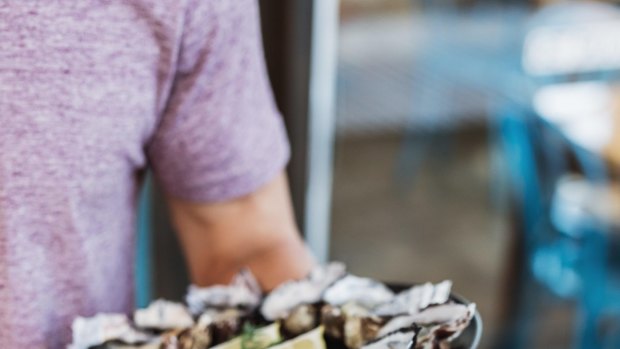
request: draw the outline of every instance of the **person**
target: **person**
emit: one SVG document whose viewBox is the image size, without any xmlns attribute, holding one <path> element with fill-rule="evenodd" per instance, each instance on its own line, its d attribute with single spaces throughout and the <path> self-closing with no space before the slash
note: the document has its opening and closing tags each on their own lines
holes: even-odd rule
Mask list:
<svg viewBox="0 0 620 349">
<path fill-rule="evenodd" d="M 248 267 L 267 291 L 285 280 L 306 276 L 314 262 L 295 227 L 284 169 L 290 154 L 282 120 L 275 106 L 264 65 L 256 0 L 70 0 L 42 1 L 0 0 L 0 346 L 4 348 L 62 348 L 70 342 L 70 324 L 75 316 L 90 316 L 99 312 L 130 312 L 133 308 L 133 270 L 137 196 L 145 169 L 150 168 L 166 195 L 184 251 L 192 282 L 200 285 L 226 284 L 242 267 Z"/>
</svg>

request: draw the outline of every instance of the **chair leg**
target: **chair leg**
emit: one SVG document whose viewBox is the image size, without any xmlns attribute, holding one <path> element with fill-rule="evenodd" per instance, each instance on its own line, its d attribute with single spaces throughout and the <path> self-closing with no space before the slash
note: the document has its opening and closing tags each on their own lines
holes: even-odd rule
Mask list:
<svg viewBox="0 0 620 349">
<path fill-rule="evenodd" d="M 619 324 L 617 320 L 610 330 L 611 334 L 607 337 L 605 342 L 603 348 L 606 349 L 620 348 L 620 322 Z"/>
<path fill-rule="evenodd" d="M 576 326 L 575 337 L 573 347 L 575 349 L 598 349 L 602 348 L 602 344 L 601 344 L 597 334 L 598 320 L 597 312 L 592 309 L 587 309 L 581 308 L 576 317 Z"/>
<path fill-rule="evenodd" d="M 602 340 L 598 333 L 598 327 L 606 295 L 607 275 L 607 257 L 608 247 L 607 234 L 600 231 L 585 234 L 583 247 L 582 274 L 584 278 L 580 300 L 575 332 L 574 348 L 579 349 L 602 348 Z"/>
<path fill-rule="evenodd" d="M 508 270 L 507 275 L 516 276 L 517 279 L 507 280 L 507 289 L 503 296 L 503 302 L 505 306 L 500 334 L 493 346 L 496 349 L 527 349 L 531 348 L 532 339 L 535 337 L 539 312 L 543 302 L 540 302 L 540 297 L 542 293 L 542 289 L 535 279 L 528 265 L 523 246 L 516 241 Z"/>
<path fill-rule="evenodd" d="M 535 336 L 538 322 L 539 309 L 542 305 L 540 301 L 541 290 L 539 285 L 531 278 L 521 289 L 519 299 L 515 299 L 515 313 L 511 314 L 511 318 L 504 324 L 504 328 L 501 332 L 500 336 L 493 347 L 497 349 L 527 349 L 532 348 L 532 343 Z"/>
</svg>

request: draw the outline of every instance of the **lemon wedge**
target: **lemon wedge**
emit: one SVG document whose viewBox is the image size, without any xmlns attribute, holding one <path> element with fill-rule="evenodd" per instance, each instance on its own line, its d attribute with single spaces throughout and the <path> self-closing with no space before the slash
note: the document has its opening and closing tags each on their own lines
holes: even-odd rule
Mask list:
<svg viewBox="0 0 620 349">
<path fill-rule="evenodd" d="M 245 338 L 241 336 L 236 337 L 228 341 L 212 347 L 210 348 L 212 349 L 263 349 L 269 347 L 270 345 L 281 341 L 280 330 L 279 323 L 273 323 L 273 324 L 257 329 L 252 339 L 252 343 L 244 343 Z"/>
<path fill-rule="evenodd" d="M 319 326 L 313 330 L 289 340 L 268 348 L 271 349 L 326 349 L 326 345 L 323 336 L 324 330 L 323 326 Z"/>
</svg>

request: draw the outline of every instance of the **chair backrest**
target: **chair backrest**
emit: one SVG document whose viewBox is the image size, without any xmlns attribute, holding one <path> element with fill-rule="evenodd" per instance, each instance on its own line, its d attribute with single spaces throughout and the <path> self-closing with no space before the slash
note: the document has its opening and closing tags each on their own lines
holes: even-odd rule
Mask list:
<svg viewBox="0 0 620 349">
<path fill-rule="evenodd" d="M 620 70 L 620 10 L 613 5 L 590 1 L 568 1 L 546 7 L 533 16 L 529 24 L 523 48 L 522 63 L 525 73 L 532 76 L 545 76 L 583 74 Z"/>
<path fill-rule="evenodd" d="M 613 127 L 609 125 L 613 120 L 611 113 L 610 82 L 620 77 L 620 10 L 617 6 L 593 1 L 568 1 L 545 7 L 530 19 L 523 46 L 522 57 L 522 67 L 526 76 L 530 77 L 534 108 L 544 119 L 554 124 L 569 140 L 579 164 L 590 179 L 600 181 L 606 180 L 606 164 L 593 156 L 611 139 Z"/>
<path fill-rule="evenodd" d="M 536 238 L 532 234 L 536 231 L 536 227 L 546 214 L 548 199 L 544 189 L 545 185 L 539 159 L 540 155 L 536 142 L 537 138 L 534 134 L 535 127 L 527 113 L 520 110 L 515 105 L 508 105 L 499 112 L 503 115 L 495 120 L 499 123 L 496 126 L 499 143 L 506 163 L 512 192 L 510 196 L 518 202 L 516 206 L 521 210 L 517 213 L 523 225 L 523 230 L 526 235 L 527 244 Z"/>
</svg>

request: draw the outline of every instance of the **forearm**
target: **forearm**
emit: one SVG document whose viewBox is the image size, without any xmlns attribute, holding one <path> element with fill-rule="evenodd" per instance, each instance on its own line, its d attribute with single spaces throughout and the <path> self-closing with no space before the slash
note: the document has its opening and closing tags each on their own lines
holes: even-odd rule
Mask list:
<svg viewBox="0 0 620 349">
<path fill-rule="evenodd" d="M 207 248 L 201 253 L 197 251 L 187 254 L 187 260 L 192 280 L 196 284 L 200 285 L 227 284 L 241 268 L 248 267 L 257 278 L 263 290 L 270 290 L 284 281 L 303 277 L 309 272 L 312 261 L 309 254 L 300 239 L 296 238 L 283 239 L 267 244 L 251 237 L 246 237 L 244 246 L 239 246 L 235 249 L 228 250 L 213 248 Z M 187 252 L 193 248 L 189 246 L 185 248 Z M 207 233 L 215 233 L 213 230 Z"/>
<path fill-rule="evenodd" d="M 170 200 L 172 213 L 184 251 L 192 282 L 201 285 L 226 284 L 242 267 L 248 267 L 256 276 L 263 289 L 269 290 L 286 280 L 306 276 L 314 262 L 300 237 L 294 221 L 285 177 L 282 175 L 253 194 L 230 202 L 214 204 L 199 204 Z"/>
</svg>

